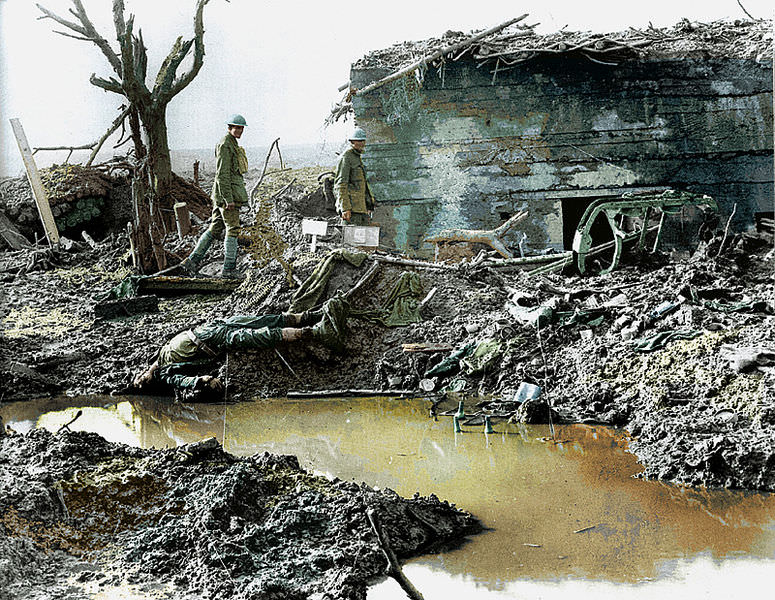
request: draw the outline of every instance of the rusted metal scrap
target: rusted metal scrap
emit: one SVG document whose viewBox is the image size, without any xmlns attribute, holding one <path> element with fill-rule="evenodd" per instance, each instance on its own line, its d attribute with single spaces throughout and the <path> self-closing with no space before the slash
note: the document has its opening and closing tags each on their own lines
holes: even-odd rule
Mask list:
<svg viewBox="0 0 775 600">
<path fill-rule="evenodd" d="M 510 218 L 503 224 L 497 228 L 490 230 L 446 229 L 433 236 L 425 238 L 424 241 L 435 244 L 437 249 L 439 244 L 456 242 L 475 243 L 480 243 L 490 247 L 504 257 L 508 259 L 513 258 L 513 254 L 509 250 L 501 238 L 514 226 L 527 217 L 529 211 L 521 211 Z"/>
<path fill-rule="evenodd" d="M 626 194 L 617 200 L 599 199 L 588 206 L 578 225 L 574 236 L 573 249 L 576 265 L 580 273 L 584 274 L 586 270 L 586 259 L 592 249 L 592 227 L 599 215 L 604 215 L 613 233 L 614 254 L 610 265 L 600 272 L 604 274 L 616 269 L 619 263 L 625 239 L 634 235 L 639 238 L 638 251 L 644 251 L 646 236 L 650 229 L 648 223 L 653 211 L 661 214 L 652 251 L 656 250 L 661 237 L 662 228 L 666 215 L 678 213 L 684 206 L 707 206 L 718 212 L 718 206 L 715 200 L 709 196 L 683 191 L 667 190 L 659 194 L 648 194 L 635 196 Z M 624 227 L 625 221 L 624 217 L 640 217 L 641 227 L 632 231 L 626 231 Z"/>
</svg>

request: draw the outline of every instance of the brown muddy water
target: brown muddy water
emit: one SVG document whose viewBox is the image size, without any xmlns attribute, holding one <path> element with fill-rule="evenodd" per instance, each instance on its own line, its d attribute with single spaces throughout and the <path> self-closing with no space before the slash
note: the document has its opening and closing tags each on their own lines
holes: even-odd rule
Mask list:
<svg viewBox="0 0 775 600">
<path fill-rule="evenodd" d="M 94 397 L 7 404 L 0 409 L 3 420 L 20 433 L 39 426 L 55 431 L 81 409 L 84 413 L 70 428 L 98 432 L 109 440 L 144 447 L 171 447 L 214 435 L 231 454 L 247 455 L 265 451 L 297 455 L 303 467 L 320 474 L 391 488 L 404 496 L 434 494 L 475 514 L 490 530 L 473 538 L 458 549 L 409 561 L 403 571 L 428 600 L 483 599 L 653 598 L 670 595 L 686 598 L 735 598 L 765 594 L 775 563 L 775 495 L 688 488 L 632 478 L 641 469 L 626 449 L 627 437 L 609 428 L 577 425 L 556 427 L 554 440 L 548 427 L 494 423 L 495 433 L 485 434 L 482 427 L 467 427 L 455 434 L 450 417 L 429 418 L 427 401 L 391 399 L 269 400 L 233 405 L 182 405 L 146 398 L 115 399 Z M 370 589 L 369 600 L 404 598 L 399 586 L 390 579 Z"/>
</svg>

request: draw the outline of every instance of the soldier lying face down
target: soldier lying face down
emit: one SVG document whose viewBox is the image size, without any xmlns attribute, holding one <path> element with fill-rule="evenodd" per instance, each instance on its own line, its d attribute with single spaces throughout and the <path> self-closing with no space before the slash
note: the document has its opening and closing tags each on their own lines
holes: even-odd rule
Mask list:
<svg viewBox="0 0 775 600">
<path fill-rule="evenodd" d="M 340 298 L 335 298 L 328 301 L 321 310 L 299 313 L 288 313 L 253 316 L 234 316 L 221 320 L 211 321 L 177 334 L 162 346 L 152 364 L 133 379 L 132 386 L 139 389 L 147 388 L 153 383 L 161 383 L 176 389 L 219 390 L 222 386 L 219 378 L 201 373 L 210 370 L 215 362 L 228 352 L 234 351 L 273 348 L 282 343 L 292 343 L 315 340 L 329 346 L 339 346 L 344 333 L 348 308 L 346 301 Z"/>
</svg>

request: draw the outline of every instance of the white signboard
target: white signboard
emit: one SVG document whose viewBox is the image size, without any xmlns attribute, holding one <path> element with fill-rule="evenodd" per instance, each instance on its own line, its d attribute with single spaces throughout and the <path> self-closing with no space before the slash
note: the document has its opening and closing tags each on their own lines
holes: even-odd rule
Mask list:
<svg viewBox="0 0 775 600">
<path fill-rule="evenodd" d="M 302 220 L 302 233 L 306 234 L 322 236 L 327 234 L 328 221 L 323 221 L 306 218 Z"/>
<path fill-rule="evenodd" d="M 343 231 L 343 240 L 346 245 L 365 247 L 377 247 L 379 243 L 380 228 L 376 226 L 344 226 Z"/>
<path fill-rule="evenodd" d="M 317 236 L 323 236 L 327 234 L 328 221 L 323 221 L 306 218 L 302 220 L 302 233 L 312 235 L 311 250 L 314 254 L 316 250 Z"/>
</svg>

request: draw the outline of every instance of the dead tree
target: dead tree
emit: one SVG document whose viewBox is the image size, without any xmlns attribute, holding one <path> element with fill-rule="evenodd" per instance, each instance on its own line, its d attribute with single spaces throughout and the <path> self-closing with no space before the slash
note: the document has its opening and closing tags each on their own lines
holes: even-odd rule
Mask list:
<svg viewBox="0 0 775 600">
<path fill-rule="evenodd" d="M 173 183 L 173 177 L 166 125 L 166 112 L 168 103 L 195 78 L 202 66 L 204 57 L 204 37 L 203 10 L 210 0 L 196 0 L 194 15 L 194 38 L 186 40 L 179 36 L 161 66 L 152 87 L 147 86 L 147 53 L 140 28 L 135 34 L 134 15 L 125 16 L 124 0 L 112 0 L 113 18 L 118 49 L 114 49 L 105 37 L 99 33 L 88 16 L 81 0 L 72 0 L 73 7 L 69 11 L 76 21 L 68 20 L 37 4 L 44 18 L 50 18 L 73 33 L 55 31 L 61 35 L 96 44 L 117 76 L 104 78 L 92 73 L 90 83 L 100 88 L 124 97 L 129 101 L 128 116 L 138 166 L 135 172 L 133 193 L 136 213 L 133 237 L 144 271 L 165 268 L 165 254 L 159 242 L 166 232 L 175 229 L 170 193 Z M 193 47 L 193 59 L 187 71 L 178 74 L 178 69 Z"/>
<path fill-rule="evenodd" d="M 515 225 L 527 217 L 529 211 L 523 211 L 514 215 L 498 228 L 491 230 L 447 229 L 441 231 L 435 235 L 424 239 L 424 241 L 432 243 L 436 245 L 457 242 L 462 242 L 471 244 L 478 243 L 486 245 L 496 251 L 505 258 L 512 258 L 512 254 L 508 249 L 501 238 Z"/>
</svg>

